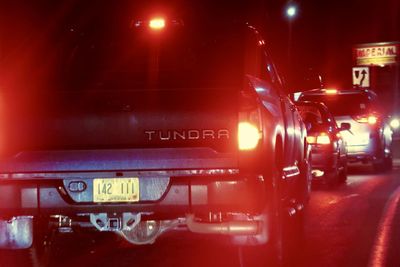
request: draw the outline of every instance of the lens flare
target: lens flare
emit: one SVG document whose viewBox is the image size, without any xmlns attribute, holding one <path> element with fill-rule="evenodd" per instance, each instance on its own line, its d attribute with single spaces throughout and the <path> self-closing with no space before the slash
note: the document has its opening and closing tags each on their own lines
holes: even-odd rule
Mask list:
<svg viewBox="0 0 400 267">
<path fill-rule="evenodd" d="M 160 30 L 164 28 L 165 28 L 165 20 L 162 18 L 155 18 L 151 20 L 150 19 L 149 26 L 150 28 L 154 30 Z"/>
</svg>

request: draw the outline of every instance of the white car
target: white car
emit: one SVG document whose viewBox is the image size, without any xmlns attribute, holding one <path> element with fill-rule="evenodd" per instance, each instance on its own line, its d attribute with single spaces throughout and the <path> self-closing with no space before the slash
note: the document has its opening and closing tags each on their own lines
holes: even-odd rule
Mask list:
<svg viewBox="0 0 400 267">
<path fill-rule="evenodd" d="M 349 162 L 361 162 L 365 163 L 372 162 L 376 171 L 382 171 L 392 169 L 392 152 L 391 148 L 392 138 L 392 130 L 388 122 L 387 117 L 382 114 L 378 105 L 376 93 L 370 90 L 355 89 L 351 90 L 317 89 L 304 92 L 300 95 L 299 100 L 304 101 L 308 101 L 323 102 L 334 116 L 339 125 L 344 122 L 352 124 L 350 130 L 341 133 L 346 143 Z"/>
</svg>

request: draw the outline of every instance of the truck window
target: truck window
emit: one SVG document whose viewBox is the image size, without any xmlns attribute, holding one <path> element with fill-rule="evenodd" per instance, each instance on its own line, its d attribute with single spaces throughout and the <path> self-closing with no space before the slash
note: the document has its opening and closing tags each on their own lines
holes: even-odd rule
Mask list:
<svg viewBox="0 0 400 267">
<path fill-rule="evenodd" d="M 167 30 L 159 36 L 153 36 L 138 29 L 127 29 L 118 34 L 103 29 L 95 31 L 75 31 L 61 46 L 57 64 L 56 82 L 65 85 L 66 89 L 138 89 L 150 88 L 154 89 L 183 88 L 237 88 L 242 86 L 245 72 L 244 68 L 254 75 L 259 76 L 256 66 L 259 60 L 257 57 L 250 60 L 255 60 L 253 68 L 248 68 L 248 54 L 240 31 L 233 32 L 217 29 L 211 32 L 209 29 L 195 28 L 186 25 Z"/>
</svg>

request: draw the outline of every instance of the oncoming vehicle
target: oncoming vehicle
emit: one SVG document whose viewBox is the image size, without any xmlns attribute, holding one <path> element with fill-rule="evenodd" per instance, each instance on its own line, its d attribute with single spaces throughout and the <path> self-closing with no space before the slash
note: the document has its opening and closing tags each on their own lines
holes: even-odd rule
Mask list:
<svg viewBox="0 0 400 267">
<path fill-rule="evenodd" d="M 347 178 L 347 151 L 342 136 L 342 132 L 350 130 L 350 125 L 347 123 L 342 123 L 339 129 L 334 118 L 329 112 L 327 108 L 323 103 L 306 101 L 298 101 L 296 105 L 307 128 L 307 140 L 311 147 L 311 166 L 313 178 L 313 182 L 321 183 L 330 185 L 345 181 Z"/>
<path fill-rule="evenodd" d="M 301 230 L 310 187 L 309 150 L 306 140 L 306 129 L 294 105 L 288 97 L 261 35 L 255 28 L 245 23 L 186 20 L 182 18 L 158 17 L 124 20 L 119 13 L 113 21 L 108 11 L 101 16 L 96 9 L 96 16 L 72 16 L 49 38 L 47 79 L 33 90 L 27 86 L 2 92 L 2 99 L 15 99 L 4 103 L 2 117 L 1 153 L 0 170 L 0 247 L 4 249 L 30 249 L 36 260 L 48 259 L 52 239 L 66 232 L 82 231 L 113 232 L 135 245 L 152 244 L 163 233 L 184 229 L 193 233 L 224 236 L 236 245 L 264 249 L 268 246 L 278 260 L 287 258 L 287 246 Z"/>
<path fill-rule="evenodd" d="M 348 158 L 350 162 L 361 162 L 365 163 L 372 162 L 376 171 L 388 170 L 392 168 L 392 152 L 391 148 L 392 138 L 392 130 L 388 124 L 387 119 L 379 107 L 377 96 L 373 91 L 362 89 L 345 90 L 325 89 L 320 90 L 313 90 L 304 92 L 300 95 L 299 100 L 304 101 L 310 101 L 323 102 L 334 116 L 338 124 L 345 122 L 351 124 L 351 130 L 342 132 L 342 135 L 346 143 L 348 154 Z"/>
</svg>

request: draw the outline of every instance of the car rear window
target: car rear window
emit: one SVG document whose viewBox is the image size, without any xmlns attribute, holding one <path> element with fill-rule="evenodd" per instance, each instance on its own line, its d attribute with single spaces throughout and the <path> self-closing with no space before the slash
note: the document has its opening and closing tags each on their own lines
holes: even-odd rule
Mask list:
<svg viewBox="0 0 400 267">
<path fill-rule="evenodd" d="M 298 110 L 303 120 L 306 121 L 312 114 L 314 118 L 315 118 L 317 123 L 323 123 L 324 121 L 324 120 L 318 108 L 313 106 L 305 105 L 297 105 Z"/>
<path fill-rule="evenodd" d="M 300 100 L 305 101 L 321 102 L 325 104 L 328 108 L 332 115 L 336 116 L 351 115 L 351 116 L 356 115 L 364 114 L 368 112 L 372 109 L 371 101 L 366 95 L 360 94 L 340 94 L 336 95 L 302 95 Z"/>
</svg>

